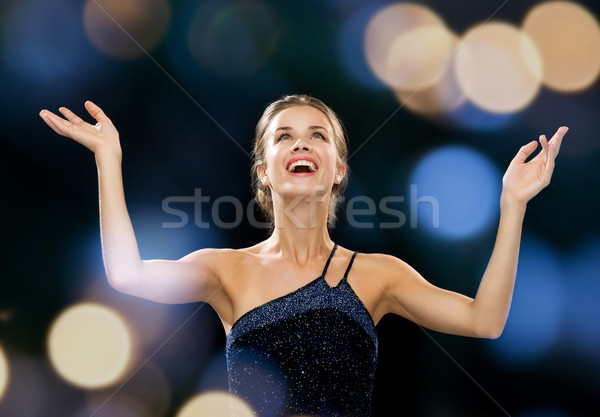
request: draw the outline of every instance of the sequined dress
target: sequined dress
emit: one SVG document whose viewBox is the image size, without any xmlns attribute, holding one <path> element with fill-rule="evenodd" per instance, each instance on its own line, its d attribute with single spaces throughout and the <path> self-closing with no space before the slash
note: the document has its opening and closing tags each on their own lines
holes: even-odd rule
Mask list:
<svg viewBox="0 0 600 417">
<path fill-rule="evenodd" d="M 295 291 L 270 301 L 247 312 L 235 322 L 226 338 L 226 355 L 230 392 L 244 399 L 260 417 L 306 415 L 324 417 L 328 416 L 349 417 L 371 416 L 371 397 L 377 361 L 378 346 L 374 323 L 368 311 L 347 281 L 347 277 L 357 253 L 353 254 L 343 277 L 335 287 L 329 286 L 325 279 L 328 266 L 337 248 L 337 243 L 332 250 L 321 275 Z"/>
</svg>

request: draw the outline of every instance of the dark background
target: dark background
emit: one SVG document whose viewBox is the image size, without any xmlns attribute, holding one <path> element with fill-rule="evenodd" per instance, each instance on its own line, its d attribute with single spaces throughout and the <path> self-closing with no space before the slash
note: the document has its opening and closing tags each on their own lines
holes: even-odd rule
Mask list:
<svg viewBox="0 0 600 417">
<path fill-rule="evenodd" d="M 377 201 L 397 185 L 395 195 L 404 195 L 413 168 L 426 153 L 444 145 L 463 145 L 484 155 L 498 169 L 498 179 L 520 146 L 544 133 L 549 137 L 561 124 L 569 127 L 550 187 L 531 202 L 525 219 L 521 262 L 518 278 L 531 284 L 516 288 L 515 305 L 504 335 L 496 341 L 476 340 L 428 332 L 398 317 L 386 316 L 377 327 L 381 351 L 373 402 L 374 415 L 433 416 L 597 416 L 600 381 L 599 228 L 600 140 L 598 136 L 599 82 L 577 93 L 558 93 L 544 88 L 527 108 L 503 118 L 501 122 L 465 125 L 427 118 L 401 108 L 393 93 L 365 70 L 359 78 L 361 62 L 350 63 L 348 51 L 360 51 L 361 27 L 347 23 L 366 10 L 376 10 L 382 3 L 334 0 L 287 3 L 172 1 L 162 40 L 144 54 L 125 60 L 102 53 L 87 39 L 81 17 L 85 2 L 78 0 L 1 1 L 0 6 L 0 115 L 0 177 L 3 203 L 0 207 L 3 248 L 0 288 L 0 342 L 12 368 L 10 384 L 24 383 L 32 364 L 45 369 L 31 390 L 45 411 L 37 410 L 25 397 L 0 400 L 2 416 L 73 415 L 90 394 L 58 380 L 47 367 L 46 336 L 53 319 L 67 307 L 82 300 L 100 300 L 124 311 L 158 312 L 168 318 L 157 336 L 144 346 L 141 354 L 162 369 L 170 388 L 170 399 L 160 415 L 174 415 L 184 402 L 199 392 L 226 388 L 223 333 L 212 309 L 197 305 L 161 306 L 117 294 L 105 282 L 99 243 L 96 170 L 93 156 L 87 149 L 53 133 L 38 116 L 39 110 L 66 106 L 82 116 L 84 100 L 91 99 L 101 106 L 119 129 L 123 151 L 123 171 L 127 201 L 143 258 L 175 259 L 203 247 L 244 247 L 267 237 L 267 232 L 244 221 L 233 229 L 196 227 L 192 205 L 176 206 L 187 212 L 191 221 L 182 228 L 163 228 L 163 223 L 178 220 L 161 209 L 163 200 L 171 196 L 193 196 L 196 187 L 213 201 L 220 196 L 234 196 L 246 206 L 252 199 L 249 176 L 253 128 L 265 106 L 285 93 L 306 93 L 322 99 L 339 114 L 347 129 L 350 153 L 370 138 L 350 160 L 351 174 L 347 198 L 363 194 Z M 494 243 L 496 221 L 471 237 L 447 240 L 412 227 L 359 229 L 348 224 L 343 210 L 333 240 L 361 252 L 384 252 L 404 259 L 434 284 L 474 296 Z M 519 25 L 535 1 L 431 1 L 418 2 L 432 8 L 457 34 L 490 17 Z M 190 51 L 189 36 L 203 42 L 196 49 L 206 60 L 200 63 Z M 596 2 L 578 2 L 597 16 L 600 12 Z M 381 212 L 360 221 L 391 221 Z M 218 27 L 214 36 L 203 31 L 208 22 Z M 223 203 L 222 221 L 235 220 Z M 203 207 L 203 220 L 211 223 L 209 203 Z M 110 389 L 94 393 L 98 398 L 111 393 Z M 267 23 L 276 34 L 265 35 Z M 223 11 L 239 10 L 232 18 Z"/>
</svg>

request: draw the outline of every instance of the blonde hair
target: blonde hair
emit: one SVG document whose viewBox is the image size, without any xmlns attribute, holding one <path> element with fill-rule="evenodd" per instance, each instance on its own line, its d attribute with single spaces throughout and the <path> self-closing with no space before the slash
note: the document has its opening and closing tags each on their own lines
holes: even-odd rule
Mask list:
<svg viewBox="0 0 600 417">
<path fill-rule="evenodd" d="M 347 166 L 348 151 L 345 132 L 342 124 L 335 112 L 320 100 L 306 95 L 287 95 L 273 102 L 267 106 L 256 126 L 253 153 L 253 162 L 251 174 L 252 178 L 252 185 L 256 199 L 273 227 L 274 216 L 271 190 L 258 179 L 257 168 L 264 163 L 266 148 L 266 134 L 273 120 L 281 111 L 294 106 L 310 106 L 322 112 L 332 127 L 334 143 L 337 151 L 337 166 Z M 348 169 L 341 182 L 333 185 L 328 208 L 328 227 L 333 227 L 337 219 L 337 210 L 341 202 L 343 192 L 347 185 Z"/>
</svg>

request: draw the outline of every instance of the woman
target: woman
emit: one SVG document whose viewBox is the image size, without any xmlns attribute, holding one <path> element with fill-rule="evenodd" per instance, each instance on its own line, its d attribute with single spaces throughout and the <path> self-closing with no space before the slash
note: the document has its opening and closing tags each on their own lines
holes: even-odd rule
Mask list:
<svg viewBox="0 0 600 417">
<path fill-rule="evenodd" d="M 89 101 L 84 106 L 97 122 L 93 127 L 64 107 L 59 110 L 66 119 L 45 110 L 39 114 L 53 130 L 84 145 L 95 154 L 99 179 L 102 250 L 109 284 L 119 291 L 163 303 L 207 302 L 216 310 L 227 334 L 226 351 L 230 390 L 248 401 L 261 416 L 297 415 L 342 416 L 368 416 L 377 356 L 377 341 L 374 327 L 385 314 L 394 313 L 436 331 L 473 337 L 496 338 L 501 334 L 507 318 L 514 286 L 522 225 L 527 202 L 549 184 L 560 145 L 567 128 L 562 126 L 550 141 L 540 135 L 542 150 L 528 162 L 524 162 L 538 146 L 535 140 L 523 146 L 510 164 L 504 176 L 500 202 L 501 212 L 496 242 L 475 298 L 438 288 L 428 282 L 406 263 L 392 256 L 380 254 L 360 254 L 339 246 L 330 239 L 328 228 L 334 221 L 338 197 L 346 181 L 346 143 L 342 127 L 334 112 L 319 100 L 306 96 L 287 96 L 268 106 L 257 125 L 254 158 L 253 177 L 257 198 L 274 223 L 270 237 L 254 246 L 241 249 L 201 249 L 176 261 L 158 260 L 141 260 L 124 197 L 121 172 L 121 151 L 118 132 L 100 108 Z"/>
</svg>

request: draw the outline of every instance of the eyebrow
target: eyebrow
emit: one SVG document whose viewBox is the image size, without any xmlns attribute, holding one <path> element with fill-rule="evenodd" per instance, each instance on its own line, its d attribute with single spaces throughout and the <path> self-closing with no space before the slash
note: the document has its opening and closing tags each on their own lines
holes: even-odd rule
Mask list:
<svg viewBox="0 0 600 417">
<path fill-rule="evenodd" d="M 321 126 L 315 125 L 307 127 L 310 130 L 316 130 L 318 129 L 327 130 L 326 128 Z M 284 126 L 276 129 L 276 131 L 283 130 L 294 130 L 293 127 L 288 126 Z"/>
</svg>

